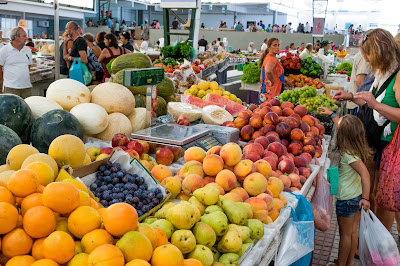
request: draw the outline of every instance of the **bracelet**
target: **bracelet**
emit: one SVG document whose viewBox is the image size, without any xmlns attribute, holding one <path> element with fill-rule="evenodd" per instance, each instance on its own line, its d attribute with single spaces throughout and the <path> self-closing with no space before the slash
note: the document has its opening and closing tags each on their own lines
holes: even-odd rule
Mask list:
<svg viewBox="0 0 400 266">
<path fill-rule="evenodd" d="M 353 101 L 354 97 L 354 94 L 350 92 L 350 93 L 352 97 L 350 100 L 351 101 Z"/>
<path fill-rule="evenodd" d="M 335 114 L 337 113 L 332 113 L 330 117 L 332 118 L 337 115 Z"/>
<path fill-rule="evenodd" d="M 369 200 L 365 198 L 362 197 L 361 199 L 365 200 L 369 202 Z"/>
</svg>

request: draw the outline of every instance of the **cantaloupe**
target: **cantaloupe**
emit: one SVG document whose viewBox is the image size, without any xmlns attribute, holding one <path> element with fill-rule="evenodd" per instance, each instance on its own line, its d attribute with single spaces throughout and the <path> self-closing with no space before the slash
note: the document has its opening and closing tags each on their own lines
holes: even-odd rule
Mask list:
<svg viewBox="0 0 400 266">
<path fill-rule="evenodd" d="M 82 126 L 84 130 L 84 134 L 87 135 L 98 134 L 106 129 L 109 121 L 108 114 L 104 108 L 97 104 L 91 103 L 84 103 L 76 106 L 71 109 L 70 112 L 72 114 L 76 117 Z"/>
<path fill-rule="evenodd" d="M 105 141 L 111 141 L 114 135 L 118 133 L 123 133 L 127 135 L 128 137 L 132 132 L 132 127 L 130 121 L 124 114 L 120 113 L 113 113 L 109 115 L 109 122 L 107 128 L 102 132 L 96 135 L 96 138 L 98 138 Z"/>
<path fill-rule="evenodd" d="M 59 167 L 66 166 L 64 165 L 69 165 L 73 168 L 81 167 L 83 163 L 86 156 L 86 150 L 84 144 L 81 139 L 73 135 L 63 135 L 54 139 L 50 145 L 48 154 L 56 161 Z"/>
<path fill-rule="evenodd" d="M 32 96 L 25 99 L 24 99 L 30 108 L 31 109 L 33 118 L 36 119 L 44 114 L 49 111 L 59 109 L 63 109 L 60 104 L 48 98 L 40 96 Z"/>
<path fill-rule="evenodd" d="M 233 121 L 233 118 L 231 114 L 227 111 L 221 107 L 213 105 L 210 105 L 205 107 L 204 106 L 203 111 L 202 118 L 204 122 L 204 123 L 208 124 L 217 125 L 222 125 L 224 122 L 229 121 Z"/>
<path fill-rule="evenodd" d="M 46 97 L 56 102 L 61 105 L 63 109 L 69 111 L 75 106 L 82 103 L 89 103 L 91 99 L 91 95 L 89 89 L 83 84 L 75 80 L 71 79 L 59 79 L 50 84 L 47 90 Z"/>
<path fill-rule="evenodd" d="M 143 129 L 146 128 L 146 115 L 147 113 L 146 108 L 135 108 L 133 112 L 128 116 L 129 121 L 130 120 L 132 127 L 132 132 L 135 132 Z"/>
<path fill-rule="evenodd" d="M 127 116 L 132 113 L 135 107 L 135 98 L 129 89 L 119 84 L 113 83 L 107 82 L 109 83 L 104 83 L 100 84 L 93 89 L 91 102 L 99 105 L 103 107 L 109 114 L 118 112 L 123 114 Z"/>
</svg>

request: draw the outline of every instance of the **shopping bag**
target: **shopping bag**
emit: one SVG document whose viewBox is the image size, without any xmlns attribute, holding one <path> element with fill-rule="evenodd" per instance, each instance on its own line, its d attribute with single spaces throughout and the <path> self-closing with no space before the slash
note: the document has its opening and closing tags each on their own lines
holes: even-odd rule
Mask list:
<svg viewBox="0 0 400 266">
<path fill-rule="evenodd" d="M 69 70 L 69 78 L 76 80 L 86 85 L 90 84 L 92 77 L 90 72 L 85 64 L 81 63 L 80 58 L 75 58 Z"/>
<path fill-rule="evenodd" d="M 327 169 L 327 180 L 330 184 L 330 194 L 333 195 L 337 195 L 338 191 L 339 179 L 339 172 L 338 167 L 334 166 L 333 166 Z"/>
<path fill-rule="evenodd" d="M 297 266 L 310 265 L 312 252 L 314 248 L 314 239 L 315 233 L 312 208 L 310 203 L 301 195 L 296 195 L 294 194 L 298 200 L 298 204 L 295 211 L 290 206 L 292 217 L 288 219 L 282 238 L 280 249 L 277 257 L 275 265 L 283 266 L 292 265 Z"/>
<path fill-rule="evenodd" d="M 361 213 L 359 247 L 359 255 L 362 265 L 375 266 L 397 266 L 400 262 L 399 252 L 395 241 L 391 234 L 373 213 L 369 210 L 365 211 L 362 209 Z"/>
<path fill-rule="evenodd" d="M 399 150 L 400 143 L 399 136 L 400 138 L 399 125 L 396 130 L 392 140 L 383 151 L 381 160 L 380 169 L 380 174 L 376 199 L 378 206 L 386 210 L 394 212 L 400 212 L 400 148 Z"/>
<path fill-rule="evenodd" d="M 314 218 L 315 228 L 323 232 L 327 231 L 329 229 L 331 221 L 332 209 L 333 196 L 329 194 L 331 186 L 319 172 L 318 177 L 317 186 L 315 192 L 311 201 L 312 210 Z"/>
</svg>

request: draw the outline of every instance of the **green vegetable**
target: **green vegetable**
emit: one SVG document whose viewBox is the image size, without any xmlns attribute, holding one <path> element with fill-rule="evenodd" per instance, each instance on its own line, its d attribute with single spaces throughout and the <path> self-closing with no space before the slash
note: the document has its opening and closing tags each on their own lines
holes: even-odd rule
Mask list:
<svg viewBox="0 0 400 266">
<path fill-rule="evenodd" d="M 342 62 L 342 63 L 338 65 L 336 69 L 337 71 L 344 70 L 346 71 L 348 76 L 351 76 L 352 68 L 352 64 L 348 62 Z"/>
<path fill-rule="evenodd" d="M 178 61 L 184 59 L 191 59 L 192 48 L 188 42 L 180 42 L 174 46 L 166 46 L 161 49 L 161 52 L 165 59 L 166 58 L 170 58 L 178 60 Z"/>
<path fill-rule="evenodd" d="M 107 69 L 110 75 L 113 73 L 111 67 L 112 62 L 116 59 L 114 58 L 110 60 L 110 61 L 106 66 Z"/>
<path fill-rule="evenodd" d="M 258 64 L 250 63 L 248 64 L 246 64 L 243 68 L 243 75 L 241 79 L 242 82 L 247 84 L 250 83 L 257 83 L 260 81 L 261 69 Z"/>
<path fill-rule="evenodd" d="M 322 67 L 317 63 L 310 57 L 302 60 L 301 63 L 303 71 L 302 74 L 309 76 L 320 76 L 323 71 Z"/>
</svg>

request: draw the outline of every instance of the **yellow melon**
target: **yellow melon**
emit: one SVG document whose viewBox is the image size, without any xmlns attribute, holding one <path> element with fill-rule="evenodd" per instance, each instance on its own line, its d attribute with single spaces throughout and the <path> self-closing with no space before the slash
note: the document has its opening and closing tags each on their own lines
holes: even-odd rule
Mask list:
<svg viewBox="0 0 400 266">
<path fill-rule="evenodd" d="M 39 183 L 44 186 L 45 186 L 54 181 L 55 178 L 54 173 L 54 172 L 51 166 L 46 163 L 42 162 L 32 162 L 32 163 L 24 167 L 23 169 L 28 169 L 33 171 L 38 175 L 39 179 Z"/>
<path fill-rule="evenodd" d="M 92 162 L 90 157 L 87 153 L 86 155 L 83 163 L 83 165 L 87 165 L 91 163 Z"/>
<path fill-rule="evenodd" d="M 63 169 L 60 169 L 60 170 L 56 179 L 55 178 L 55 182 L 59 182 L 64 180 L 65 179 L 72 179 L 74 178 Z"/>
<path fill-rule="evenodd" d="M 15 170 L 6 170 L 8 171 L 1 172 L 0 175 L 0 181 L 1 181 L 7 185 L 8 184 L 8 180 L 9 180 L 12 174 L 16 172 Z"/>
<path fill-rule="evenodd" d="M 87 193 L 89 193 L 89 191 L 87 187 L 81 182 L 75 179 L 66 179 L 61 182 L 68 183 L 69 183 L 76 187 L 79 190 L 81 190 Z"/>
<path fill-rule="evenodd" d="M 9 169 L 13 170 L 17 170 L 21 169 L 21 166 L 25 159 L 30 155 L 40 153 L 37 149 L 30 145 L 25 144 L 21 144 L 12 148 L 9 152 L 6 159 L 6 163 Z"/>
<path fill-rule="evenodd" d="M 0 165 L 0 173 L 4 172 L 5 171 L 10 170 L 6 164 L 2 165 Z"/>
<path fill-rule="evenodd" d="M 28 165 L 34 162 L 42 162 L 46 163 L 53 169 L 55 177 L 56 176 L 58 175 L 58 167 L 57 163 L 52 157 L 47 154 L 41 153 L 36 153 L 38 154 L 33 154 L 27 157 L 24 161 L 21 166 L 21 168 L 25 168 Z"/>
<path fill-rule="evenodd" d="M 64 165 L 69 165 L 73 168 L 76 168 L 82 166 L 86 155 L 86 149 L 81 139 L 75 136 L 67 134 L 68 135 L 63 135 L 58 137 L 53 140 L 49 147 L 48 153 L 57 163 L 59 167 L 66 166 Z"/>
</svg>

